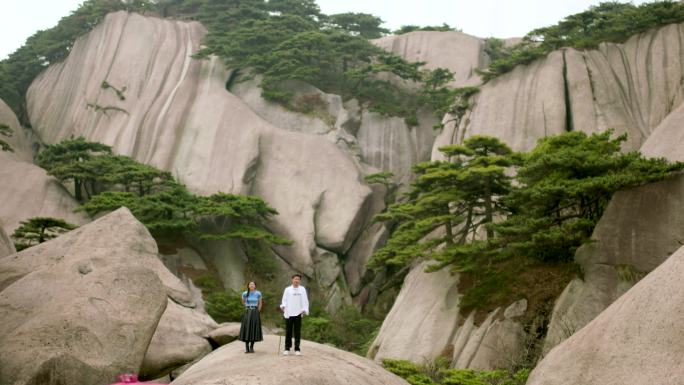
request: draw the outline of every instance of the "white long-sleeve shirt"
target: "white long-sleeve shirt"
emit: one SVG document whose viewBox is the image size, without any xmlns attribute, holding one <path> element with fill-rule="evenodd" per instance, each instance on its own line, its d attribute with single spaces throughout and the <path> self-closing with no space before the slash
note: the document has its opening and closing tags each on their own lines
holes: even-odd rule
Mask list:
<svg viewBox="0 0 684 385">
<path fill-rule="evenodd" d="M 284 291 L 280 307 L 283 311 L 284 318 L 288 318 L 293 316 L 297 316 L 303 313 L 308 315 L 309 311 L 309 303 L 306 290 L 303 286 L 294 287 L 293 285 L 287 287 Z"/>
</svg>

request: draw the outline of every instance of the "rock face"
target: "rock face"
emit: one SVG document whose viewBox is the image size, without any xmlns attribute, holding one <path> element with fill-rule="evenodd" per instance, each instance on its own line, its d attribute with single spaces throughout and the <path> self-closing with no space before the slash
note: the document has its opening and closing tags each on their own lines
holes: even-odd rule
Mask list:
<svg viewBox="0 0 684 385">
<path fill-rule="evenodd" d="M 237 383 L 245 385 L 270 384 L 289 384 L 293 383 L 327 385 L 358 384 L 373 384 L 404 385 L 408 383 L 397 376 L 386 371 L 373 362 L 351 353 L 308 341 L 302 341 L 303 357 L 291 356 L 279 356 L 279 336 L 266 335 L 264 341 L 256 344 L 254 354 L 244 355 L 244 344 L 236 342 L 222 347 L 192 366 L 171 383 L 175 385 L 189 385 L 230 384 Z"/>
<path fill-rule="evenodd" d="M 110 15 L 90 33 L 78 40 L 66 61 L 51 66 L 35 80 L 28 92 L 28 110 L 32 124 L 46 143 L 54 143 L 74 135 L 111 145 L 116 153 L 129 155 L 141 161 L 170 171 L 195 192 L 207 195 L 218 191 L 259 195 L 280 212 L 269 226 L 277 233 L 295 241 L 294 246 L 279 248 L 278 252 L 289 264 L 310 277 L 314 275 L 313 257 L 318 248 L 341 254 L 347 251 L 366 220 L 364 210 L 372 191 L 361 182 L 361 174 L 354 161 L 332 143 L 320 137 L 280 129 L 263 120 L 238 98 L 224 89 L 230 72 L 216 59 L 201 61 L 189 57 L 197 51 L 205 30 L 200 24 L 165 20 L 118 12 Z M 103 80 L 120 90 L 126 87 L 123 101 L 113 90 L 101 88 Z"/>
<path fill-rule="evenodd" d="M 546 352 L 588 323 L 631 287 L 644 275 L 658 266 L 681 245 L 684 228 L 684 215 L 680 209 L 684 201 L 684 175 L 679 175 L 671 179 L 615 194 L 594 231 L 592 238 L 593 242 L 580 248 L 576 254 L 576 261 L 581 264 L 584 273 L 584 280 L 577 279 L 570 283 L 556 302 L 544 347 Z M 671 161 L 684 160 L 679 149 L 683 142 L 678 130 L 684 105 L 680 105 L 653 131 L 640 151 L 647 157 L 663 157 Z"/>
<path fill-rule="evenodd" d="M 89 221 L 84 215 L 73 213 L 78 205 L 65 188 L 55 179 L 47 175 L 45 171 L 33 164 L 33 140 L 30 133 L 21 127 L 15 115 L 4 102 L 0 100 L 0 123 L 8 125 L 13 131 L 11 137 L 0 136 L 13 148 L 13 152 L 0 151 L 0 180 L 4 186 L 0 189 L 0 221 L 6 234 L 11 235 L 21 222 L 32 217 L 53 217 L 60 218 L 77 225 L 85 224 Z"/>
<path fill-rule="evenodd" d="M 546 351 L 585 325 L 625 292 L 644 275 L 657 267 L 673 252 L 681 246 L 684 229 L 684 215 L 679 209 L 684 202 L 684 174 L 671 179 L 630 190 L 617 193 L 611 201 L 594 231 L 592 238 L 593 242 L 581 247 L 576 254 L 576 260 L 582 267 L 585 273 L 584 280 L 573 280 L 556 302 L 545 345 Z"/>
<path fill-rule="evenodd" d="M 368 357 L 379 363 L 383 358 L 403 359 L 421 363 L 426 358 L 439 356 L 450 341 L 457 325 L 459 314 L 458 276 L 453 276 L 445 269 L 428 274 L 424 270 L 428 263 L 424 262 L 413 267 L 405 279 L 400 292 L 392 308 L 386 317 L 378 334 L 368 351 Z"/>
<path fill-rule="evenodd" d="M 0 331 L 0 384 L 82 383 L 87 384 L 110 383 L 118 373 L 138 372 L 151 377 L 164 374 L 177 367 L 196 360 L 212 350 L 205 337 L 217 326 L 202 310 L 187 287 L 164 267 L 157 254 L 157 246 L 145 227 L 135 219 L 127 209 L 122 208 L 97 220 L 50 241 L 0 259 L 0 315 L 3 320 Z"/>
<path fill-rule="evenodd" d="M 594 133 L 613 128 L 617 134 L 627 133 L 629 140 L 624 146 L 625 150 L 642 149 L 646 156 L 682 160 L 679 127 L 683 113 L 684 90 L 680 85 L 684 70 L 680 57 L 684 54 L 680 41 L 684 35 L 684 25 L 670 25 L 629 38 L 624 44 L 603 43 L 596 50 L 582 51 L 567 49 L 555 52 L 526 66 L 519 66 L 512 71 L 485 84 L 472 100 L 474 107 L 464 115 L 448 123 L 434 144 L 432 159 L 444 159 L 436 148 L 451 143 L 460 143 L 469 136 L 480 134 L 498 136 L 516 150 L 526 151 L 532 149 L 539 138 L 572 130 Z M 566 289 L 556 303 L 545 345 L 547 351 L 590 321 L 648 272 L 657 266 L 680 245 L 682 228 L 681 202 L 683 195 L 681 176 L 671 180 L 616 194 L 595 230 L 592 243 L 579 249 L 575 258 L 583 266 L 584 280 L 575 280 Z"/>
<path fill-rule="evenodd" d="M 325 93 L 312 86 L 298 82 L 289 82 L 284 85 L 294 94 L 294 104 L 307 104 L 313 111 L 306 113 L 298 113 L 261 98 L 261 90 L 258 85 L 260 77 L 250 81 L 241 81 L 231 88 L 232 92 L 244 101 L 260 116 L 272 124 L 288 130 L 321 136 L 334 143 L 353 159 L 379 170 L 393 172 L 395 182 L 407 185 L 412 179 L 411 166 L 416 163 L 429 160 L 433 142 L 438 132 L 433 128 L 438 122 L 432 113 L 420 110 L 417 126 L 409 126 L 403 118 L 387 116 L 360 108 L 356 99 L 344 102 L 340 96 Z"/>
<path fill-rule="evenodd" d="M 167 294 L 175 294 L 176 286 L 164 283 L 165 277 L 160 278 L 158 271 L 164 269 L 156 255 L 156 245 L 145 228 L 124 208 L 94 222 L 48 242 L 0 259 L 0 341 L 0 384 L 72 383 L 98 384 L 111 382 L 117 373 L 138 370 L 150 340 L 167 303 Z"/>
<path fill-rule="evenodd" d="M 9 237 L 4 231 L 4 227 L 0 219 L 0 257 L 4 257 L 4 256 L 12 254 L 16 252 L 16 250 L 12 241 Z"/>
<path fill-rule="evenodd" d="M 514 319 L 522 315 L 527 309 L 527 300 L 520 300 L 504 310 L 498 308 L 491 312 L 480 325 L 475 325 L 474 318 L 474 313 L 469 315 L 461 326 L 459 326 L 452 340 L 453 351 L 452 360 L 452 368 L 467 368 L 489 370 L 514 367 L 522 362 L 521 348 L 525 342 L 526 334 L 522 325 Z"/>
<path fill-rule="evenodd" d="M 512 367 L 519 362 L 520 349 L 526 337 L 523 326 L 515 319 L 525 313 L 528 305 L 524 299 L 509 306 L 505 311 L 499 308 L 490 313 L 480 325 L 475 325 L 475 314 L 471 313 L 464 321 L 460 315 L 458 286 L 459 276 L 453 275 L 446 269 L 431 273 L 424 272 L 427 262 L 415 265 L 405 279 L 400 292 L 392 308 L 384 321 L 380 331 L 368 351 L 368 357 L 378 362 L 385 358 L 402 359 L 420 363 L 451 352 L 452 368 L 472 368 L 486 370 Z"/>
<path fill-rule="evenodd" d="M 165 375 L 174 369 L 191 362 L 210 353 L 212 349 L 210 344 L 206 338 L 212 330 L 219 326 L 207 315 L 190 308 L 182 306 L 168 299 L 166 309 L 162 315 L 145 355 L 140 371 L 141 375 L 147 378 L 155 378 Z"/>
<path fill-rule="evenodd" d="M 478 134 L 494 135 L 502 139 L 516 150 L 530 150 L 543 135 L 557 134 L 569 130 L 577 130 L 591 133 L 613 128 L 617 134 L 626 133 L 630 136 L 626 149 L 638 149 L 669 114 L 684 101 L 684 90 L 679 85 L 684 72 L 680 58 L 684 53 L 684 48 L 678 43 L 684 36 L 684 25 L 670 25 L 659 29 L 633 36 L 623 44 L 603 43 L 598 49 L 582 52 L 570 49 L 555 52 L 526 66 L 519 66 L 512 71 L 485 84 L 473 99 L 474 106 L 471 112 L 444 130 L 437 141 L 439 145 L 460 142 L 466 137 Z"/>
<path fill-rule="evenodd" d="M 639 384 L 654 383 L 667 385 L 680 383 L 684 373 L 684 362 L 680 359 L 684 353 L 684 326 L 681 321 L 684 311 L 684 282 L 681 277 L 684 272 L 684 248 L 680 248 L 669 259 L 643 279 L 585 327 L 554 349 L 542 360 L 531 374 L 527 385 L 579 384 Z"/>
<path fill-rule="evenodd" d="M 453 87 L 473 86 L 479 84 L 481 80 L 474 70 L 488 66 L 488 58 L 484 51 L 484 40 L 476 37 L 459 32 L 421 31 L 416 31 L 409 33 L 385 37 L 372 41 L 379 47 L 396 54 L 407 60 L 426 62 L 425 67 L 430 69 L 445 68 L 454 73 L 454 79 L 449 85 Z"/>
<path fill-rule="evenodd" d="M 5 125 L 10 128 L 11 132 L 9 137 L 4 135 L 0 135 L 0 140 L 2 140 L 9 144 L 12 150 L 10 154 L 14 155 L 16 159 L 28 162 L 33 162 L 34 145 L 33 147 L 34 140 L 33 135 L 26 129 L 22 128 L 15 114 L 4 101 L 0 99 L 0 125 Z"/>
</svg>

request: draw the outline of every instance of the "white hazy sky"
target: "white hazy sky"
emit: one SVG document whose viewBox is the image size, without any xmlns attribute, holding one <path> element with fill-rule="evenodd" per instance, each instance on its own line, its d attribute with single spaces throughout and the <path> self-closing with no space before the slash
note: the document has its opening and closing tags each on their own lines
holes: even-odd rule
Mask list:
<svg viewBox="0 0 684 385">
<path fill-rule="evenodd" d="M 349 12 L 363 12 L 378 16 L 385 21 L 385 28 L 396 29 L 402 25 L 440 25 L 445 22 L 451 26 L 462 29 L 466 33 L 481 37 L 509 37 L 522 36 L 532 29 L 553 24 L 568 15 L 583 11 L 592 5 L 597 5 L 601 0 L 399 0 L 317 0 L 323 13 L 330 14 Z M 49 28 L 57 24 L 60 18 L 74 11 L 83 0 L 0 0 L 0 60 L 5 58 L 24 43 L 26 39 L 38 30 Z M 633 4 L 641 4 L 645 0 L 633 0 Z"/>
</svg>

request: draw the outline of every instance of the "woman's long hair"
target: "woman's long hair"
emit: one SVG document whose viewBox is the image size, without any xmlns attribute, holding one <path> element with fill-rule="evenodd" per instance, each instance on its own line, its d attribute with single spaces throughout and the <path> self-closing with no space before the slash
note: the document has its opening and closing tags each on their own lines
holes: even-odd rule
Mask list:
<svg viewBox="0 0 684 385">
<path fill-rule="evenodd" d="M 257 285 L 256 281 L 249 281 L 246 286 L 246 296 L 245 298 L 246 300 L 249 296 L 251 292 L 249 287 L 250 283 L 254 283 L 255 286 L 254 291 L 255 293 L 257 289 Z"/>
</svg>

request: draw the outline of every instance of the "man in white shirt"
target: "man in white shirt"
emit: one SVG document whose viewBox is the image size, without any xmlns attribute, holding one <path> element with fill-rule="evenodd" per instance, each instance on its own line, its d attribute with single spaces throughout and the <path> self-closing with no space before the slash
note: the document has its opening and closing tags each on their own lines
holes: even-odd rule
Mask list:
<svg viewBox="0 0 684 385">
<path fill-rule="evenodd" d="M 306 289 L 300 285 L 301 281 L 301 275 L 295 273 L 292 277 L 292 285 L 287 287 L 284 291 L 280 307 L 283 312 L 284 317 L 286 321 L 286 334 L 285 349 L 282 355 L 288 355 L 292 346 L 292 337 L 294 331 L 294 336 L 295 342 L 294 346 L 295 350 L 295 355 L 301 355 L 300 349 L 301 323 L 302 315 L 309 315 L 309 304 Z"/>
</svg>

